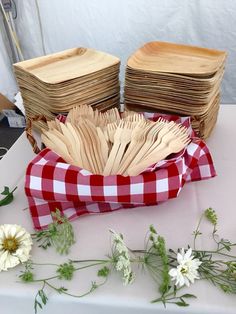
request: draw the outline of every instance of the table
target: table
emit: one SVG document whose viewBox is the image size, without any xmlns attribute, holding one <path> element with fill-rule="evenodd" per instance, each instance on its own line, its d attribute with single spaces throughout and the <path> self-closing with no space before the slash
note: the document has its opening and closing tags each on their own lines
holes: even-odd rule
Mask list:
<svg viewBox="0 0 236 314">
<path fill-rule="evenodd" d="M 70 253 L 69 258 L 73 259 L 92 258 L 102 258 L 109 253 L 110 244 L 109 227 L 123 234 L 129 247 L 134 248 L 142 248 L 145 234 L 150 224 L 154 224 L 159 233 L 165 237 L 168 246 L 174 249 L 192 244 L 192 233 L 203 210 L 211 206 L 217 211 L 219 220 L 219 228 L 218 233 L 224 237 L 236 242 L 236 230 L 235 225 L 236 211 L 235 207 L 236 199 L 235 187 L 236 181 L 236 165 L 235 161 L 236 147 L 235 143 L 236 133 L 235 121 L 236 113 L 236 106 L 222 104 L 217 125 L 211 137 L 207 142 L 213 157 L 218 176 L 213 179 L 186 184 L 177 199 L 170 200 L 157 206 L 137 208 L 102 214 L 82 217 L 73 222 L 77 240 Z M 113 313 L 146 314 L 153 313 L 164 314 L 184 313 L 203 314 L 207 313 L 218 314 L 227 313 L 236 314 L 236 297 L 224 294 L 209 283 L 198 281 L 187 291 L 198 296 L 198 300 L 192 300 L 189 308 L 180 308 L 171 305 L 166 309 L 160 304 L 150 304 L 150 300 L 157 297 L 157 289 L 147 275 L 142 274 L 142 270 L 137 270 L 137 279 L 132 285 L 124 287 L 118 275 L 113 274 L 107 284 L 88 296 L 80 299 L 49 293 L 49 302 L 41 313 L 53 313 L 108 314 Z M 5 185 L 12 187 L 18 186 L 13 204 L 0 208 L 0 224 L 9 223 L 17 223 L 25 227 L 29 232 L 33 231 L 30 215 L 27 210 L 21 210 L 27 206 L 27 201 L 23 191 L 25 168 L 34 155 L 24 135 L 23 134 L 0 162 L 0 189 Z M 8 314 L 16 313 L 21 314 L 29 314 L 34 313 L 33 306 L 35 294 L 40 287 L 35 284 L 28 285 L 18 282 L 17 276 L 20 270 L 19 266 L 12 270 L 0 273 L 0 295 L 1 313 Z M 45 252 L 34 245 L 32 253 L 33 259 L 38 262 L 64 262 L 68 257 L 57 255 L 52 248 Z M 86 289 L 95 276 L 95 272 L 91 269 L 84 273 L 77 274 L 76 279 L 66 285 L 76 292 L 80 289 Z M 198 247 L 208 249 L 211 245 L 210 236 L 211 228 L 208 222 L 204 222 L 200 231 L 205 232 L 205 237 L 198 240 Z"/>
<path fill-rule="evenodd" d="M 1 120 L 0 123 L 0 147 L 4 147 L 7 149 L 9 149 L 23 132 L 24 132 L 24 129 L 22 128 L 13 128 L 9 127 L 8 122 L 6 117 Z M 2 149 L 0 149 L 0 156 L 5 154 L 5 151 Z M 1 156 L 0 158 L 1 160 Z"/>
</svg>

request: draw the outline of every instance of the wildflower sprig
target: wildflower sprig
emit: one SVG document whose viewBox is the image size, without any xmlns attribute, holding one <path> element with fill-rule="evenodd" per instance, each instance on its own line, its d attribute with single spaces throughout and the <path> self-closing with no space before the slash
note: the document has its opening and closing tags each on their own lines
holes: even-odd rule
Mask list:
<svg viewBox="0 0 236 314">
<path fill-rule="evenodd" d="M 40 264 L 29 261 L 24 264 L 25 269 L 20 273 L 19 277 L 22 282 L 28 283 L 41 283 L 42 285 L 40 289 L 36 293 L 34 301 L 34 309 L 36 314 L 40 308 L 41 310 L 45 304 L 46 305 L 48 298 L 46 288 L 48 288 L 60 294 L 64 294 L 72 297 L 79 298 L 83 297 L 93 292 L 98 288 L 106 283 L 107 280 L 110 273 L 110 269 L 106 266 L 104 266 L 97 271 L 97 277 L 103 279 L 99 282 L 95 281 L 91 281 L 90 288 L 85 292 L 81 294 L 75 294 L 69 293 L 67 288 L 63 286 L 55 284 L 55 280 L 62 280 L 69 281 L 73 279 L 75 272 L 96 266 L 106 265 L 111 260 L 88 260 L 74 261 L 70 260 L 62 264 Z M 52 276 L 44 278 L 36 278 L 35 270 L 40 267 L 49 267 L 53 266 L 55 269 L 54 273 Z M 83 265 L 78 267 L 78 264 Z"/>
<path fill-rule="evenodd" d="M 226 239 L 220 238 L 217 234 L 217 226 L 218 218 L 216 212 L 211 208 L 207 208 L 203 214 L 207 219 L 213 226 L 212 237 L 216 245 L 215 250 L 199 250 L 195 249 L 195 256 L 200 259 L 202 263 L 199 269 L 199 273 L 201 278 L 209 281 L 217 287 L 219 287 L 223 292 L 235 294 L 236 292 L 236 279 L 234 275 L 234 265 L 236 265 L 236 256 L 229 253 L 236 245 L 236 244 Z M 219 259 L 219 257 L 223 257 L 223 260 Z"/>
<path fill-rule="evenodd" d="M 164 296 L 167 291 L 168 293 L 169 287 L 170 289 L 169 283 L 170 285 L 170 277 L 168 273 L 169 271 L 169 264 L 168 253 L 166 247 L 165 240 L 162 236 L 158 235 L 153 225 L 152 224 L 149 228 L 149 233 L 150 231 L 147 247 L 149 246 L 145 258 L 145 265 L 150 272 L 154 275 L 156 274 L 156 278 L 159 283 L 159 289 L 160 293 Z M 158 281 L 158 275 L 157 274 L 161 274 L 160 275 L 160 279 Z"/>
<path fill-rule="evenodd" d="M 23 272 L 22 270 L 20 275 L 19 276 L 19 277 L 23 282 L 27 283 L 29 282 L 33 282 L 34 278 L 33 268 L 32 261 L 30 260 L 28 260 L 24 265 L 25 268 Z"/>
<path fill-rule="evenodd" d="M 49 247 L 53 246 L 55 247 L 57 252 L 61 254 L 68 254 L 70 248 L 75 242 L 75 240 L 73 228 L 69 221 L 68 221 L 67 217 L 61 215 L 61 212 L 57 209 L 56 211 L 52 213 L 52 216 L 54 220 L 48 227 L 48 229 L 40 231 L 38 231 L 34 234 L 32 236 L 33 240 L 34 238 L 38 244 L 38 246 L 44 249 L 46 249 Z"/>
<path fill-rule="evenodd" d="M 123 280 L 124 286 L 133 282 L 135 278 L 135 274 L 132 270 L 131 265 L 132 261 L 130 255 L 129 250 L 124 242 L 122 234 L 117 234 L 114 230 L 110 230 L 111 233 L 113 238 L 112 253 L 112 258 L 115 268 L 118 272 L 121 272 Z"/>
<path fill-rule="evenodd" d="M 236 244 L 219 237 L 217 233 L 218 219 L 216 212 L 212 208 L 208 208 L 202 214 L 196 229 L 193 233 L 193 250 L 190 246 L 178 248 L 177 250 L 167 249 L 165 238 L 158 234 L 154 226 L 150 226 L 147 234 L 144 249 L 134 250 L 126 245 L 123 235 L 110 230 L 112 243 L 110 252 L 105 259 L 68 260 L 61 264 L 39 264 L 29 260 L 25 265 L 25 269 L 21 272 L 19 276 L 22 281 L 26 283 L 41 283 L 40 289 L 37 292 L 34 304 L 35 312 L 42 308 L 48 301 L 48 295 L 47 290 L 51 289 L 58 293 L 74 297 L 80 298 L 93 292 L 98 288 L 106 283 L 112 271 L 119 273 L 124 285 L 131 284 L 135 278 L 135 274 L 132 268 L 134 264 L 140 265 L 143 270 L 148 272 L 150 277 L 156 284 L 159 292 L 157 297 L 151 303 L 162 302 L 166 307 L 169 303 L 184 307 L 190 306 L 188 301 L 197 297 L 190 293 L 182 293 L 181 289 L 185 287 L 191 288 L 191 285 L 197 280 L 207 280 L 220 289 L 225 293 L 232 294 L 236 294 L 236 257 L 232 252 Z M 91 281 L 90 288 L 82 294 L 78 295 L 69 292 L 66 286 L 58 284 L 58 282 L 73 280 L 75 273 L 90 268 L 97 268 L 97 280 Z M 47 246 L 55 245 L 62 235 L 66 239 L 65 235 L 68 231 L 71 232 L 68 221 L 57 213 L 56 220 L 49 229 L 41 232 L 49 231 L 35 238 L 39 241 L 41 246 Z M 196 243 L 197 237 L 202 236 L 201 225 L 203 219 L 209 221 L 213 228 L 212 233 L 212 238 L 215 244 L 215 250 L 201 250 L 197 248 Z M 50 277 L 44 278 L 37 278 L 35 270 L 40 267 L 54 267 L 53 273 Z M 73 241 L 69 238 L 67 251 Z M 68 224 L 66 228 L 63 228 L 63 224 Z M 59 234 L 55 235 L 58 231 L 60 230 Z"/>
</svg>

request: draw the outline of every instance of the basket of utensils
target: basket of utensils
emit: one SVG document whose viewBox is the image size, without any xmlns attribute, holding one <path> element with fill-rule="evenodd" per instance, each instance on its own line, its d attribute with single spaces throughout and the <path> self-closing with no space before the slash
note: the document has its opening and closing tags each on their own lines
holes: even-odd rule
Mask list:
<svg viewBox="0 0 236 314">
<path fill-rule="evenodd" d="M 124 208 L 155 205 L 172 198 L 177 197 L 186 182 L 210 178 L 216 175 L 211 155 L 204 141 L 196 136 L 191 126 L 190 119 L 186 117 L 153 113 L 138 113 L 131 111 L 119 112 L 115 107 L 102 113 L 90 106 L 83 105 L 71 109 L 67 116 L 60 115 L 55 119 L 47 122 L 49 129 L 42 132 L 41 139 L 45 148 L 39 150 L 32 135 L 30 126 L 27 130 L 27 134 L 37 155 L 29 164 L 26 171 L 25 192 L 28 199 L 30 211 L 35 229 L 44 228 L 53 221 L 50 213 L 58 209 L 71 220 L 81 215 L 108 212 Z"/>
</svg>

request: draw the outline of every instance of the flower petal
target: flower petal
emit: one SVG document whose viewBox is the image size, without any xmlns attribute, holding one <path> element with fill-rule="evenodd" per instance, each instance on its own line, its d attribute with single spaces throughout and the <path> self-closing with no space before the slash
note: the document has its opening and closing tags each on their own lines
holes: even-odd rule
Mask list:
<svg viewBox="0 0 236 314">
<path fill-rule="evenodd" d="M 29 254 L 31 250 L 32 246 L 32 240 L 30 235 L 25 229 L 18 225 L 5 224 L 0 226 L 0 271 L 5 270 L 9 268 L 15 267 L 17 265 L 21 262 L 25 262 L 29 259 L 30 255 Z M 13 238 L 17 241 L 18 247 L 16 251 L 15 252 L 11 252 L 8 250 L 3 248 L 3 241 L 9 238 Z"/>
<path fill-rule="evenodd" d="M 184 257 L 185 261 L 186 260 L 190 258 L 192 254 L 192 250 L 190 247 L 185 254 Z"/>
</svg>

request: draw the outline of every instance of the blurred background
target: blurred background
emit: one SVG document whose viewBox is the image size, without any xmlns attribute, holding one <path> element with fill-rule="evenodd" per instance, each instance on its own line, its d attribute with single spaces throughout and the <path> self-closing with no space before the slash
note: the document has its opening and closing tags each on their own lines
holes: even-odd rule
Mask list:
<svg viewBox="0 0 236 314">
<path fill-rule="evenodd" d="M 14 52 L 10 42 L 2 12 L 0 18 L 0 93 L 12 100 L 18 89 L 12 69 L 12 63 L 22 58 L 27 59 L 75 47 L 90 47 L 110 53 L 119 57 L 122 63 L 121 70 L 121 86 L 123 86 L 124 76 L 124 67 L 129 55 L 146 42 L 151 41 L 167 41 L 218 49 L 228 51 L 228 56 L 222 88 L 222 103 L 236 103 L 236 0 L 230 0 L 98 0 L 23 0 L 1 0 L 9 9 L 11 22 L 15 30 L 19 42 L 20 50 Z"/>
</svg>

